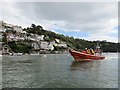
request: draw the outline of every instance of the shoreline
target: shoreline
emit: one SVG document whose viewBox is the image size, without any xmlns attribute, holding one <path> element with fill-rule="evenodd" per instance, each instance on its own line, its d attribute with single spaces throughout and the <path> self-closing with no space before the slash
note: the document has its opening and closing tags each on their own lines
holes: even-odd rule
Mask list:
<svg viewBox="0 0 120 90">
<path fill-rule="evenodd" d="M 2 56 L 16 56 L 29 55 L 36 55 L 49 54 L 69 54 L 69 52 L 67 51 L 46 51 L 48 52 L 44 51 L 42 52 L 30 53 L 10 53 L 4 54 L 0 54 Z"/>
<path fill-rule="evenodd" d="M 41 55 L 46 55 L 50 54 L 48 55 L 52 54 L 56 55 L 54 54 L 69 54 L 69 52 L 64 52 L 62 53 L 39 53 L 41 54 L 37 53 L 25 54 L 20 54 L 10 55 L 8 54 L 4 55 L 6 54 L 2 55 L 0 53 L 0 57 L 5 56 L 22 56 L 26 55 L 30 56 Z M 119 54 L 120 52 L 105 52 L 102 54 L 109 54 L 113 53 L 114 54 L 115 53 Z"/>
</svg>

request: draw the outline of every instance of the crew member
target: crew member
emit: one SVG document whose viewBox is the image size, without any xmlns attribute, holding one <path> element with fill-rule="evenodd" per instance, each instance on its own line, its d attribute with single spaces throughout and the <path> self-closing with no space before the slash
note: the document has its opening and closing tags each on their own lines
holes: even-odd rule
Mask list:
<svg viewBox="0 0 120 90">
<path fill-rule="evenodd" d="M 90 53 L 94 55 L 95 53 L 93 49 L 91 47 L 90 49 Z"/>
</svg>

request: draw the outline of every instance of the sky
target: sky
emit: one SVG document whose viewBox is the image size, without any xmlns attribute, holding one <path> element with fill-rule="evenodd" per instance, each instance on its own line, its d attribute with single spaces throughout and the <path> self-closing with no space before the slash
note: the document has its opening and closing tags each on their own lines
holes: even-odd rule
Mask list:
<svg viewBox="0 0 120 90">
<path fill-rule="evenodd" d="M 78 38 L 87 40 L 91 41 L 98 40 L 106 40 L 110 42 L 118 42 L 118 5 L 117 1 L 115 2 L 113 2 L 113 0 L 110 1 L 112 2 L 98 2 L 94 0 L 94 2 L 50 2 L 15 2 L 15 0 L 12 1 L 14 2 L 9 2 L 9 0 L 6 1 L 8 2 L 0 2 L 0 20 L 3 20 L 4 22 L 16 25 L 19 25 L 23 27 L 23 28 L 28 27 L 30 27 L 32 23 L 36 24 L 37 25 L 41 25 L 44 29 L 53 31 L 57 33 L 69 36 L 73 36 L 74 38 Z"/>
</svg>

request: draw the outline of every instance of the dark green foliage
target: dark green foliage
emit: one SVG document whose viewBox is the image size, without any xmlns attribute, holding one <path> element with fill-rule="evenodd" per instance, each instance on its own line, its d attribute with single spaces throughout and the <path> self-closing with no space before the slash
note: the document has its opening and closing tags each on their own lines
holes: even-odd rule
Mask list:
<svg viewBox="0 0 120 90">
<path fill-rule="evenodd" d="M 8 44 L 13 51 L 17 53 L 29 53 L 29 52 L 32 48 L 30 43 L 26 42 L 9 42 Z"/>
<path fill-rule="evenodd" d="M 54 47 L 54 51 L 62 51 L 63 49 L 63 52 L 66 48 L 55 46 Z"/>
<path fill-rule="evenodd" d="M 3 33 L 2 38 L 2 43 L 3 41 L 6 45 L 7 41 L 7 34 L 5 33 Z"/>
<path fill-rule="evenodd" d="M 101 46 L 104 52 L 117 52 L 118 50 L 118 44 L 114 43 L 109 43 L 111 42 L 108 43 L 107 41 L 106 43 L 102 43 Z"/>
<path fill-rule="evenodd" d="M 118 46 L 118 50 L 120 53 L 120 43 L 118 43 L 117 48 Z"/>
</svg>

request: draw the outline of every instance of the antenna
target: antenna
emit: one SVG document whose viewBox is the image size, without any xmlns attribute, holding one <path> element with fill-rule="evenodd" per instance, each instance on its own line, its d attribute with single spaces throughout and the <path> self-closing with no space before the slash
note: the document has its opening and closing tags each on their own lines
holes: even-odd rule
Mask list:
<svg viewBox="0 0 120 90">
<path fill-rule="evenodd" d="M 100 49 L 99 43 L 97 41 L 97 44 L 96 49 Z"/>
</svg>

